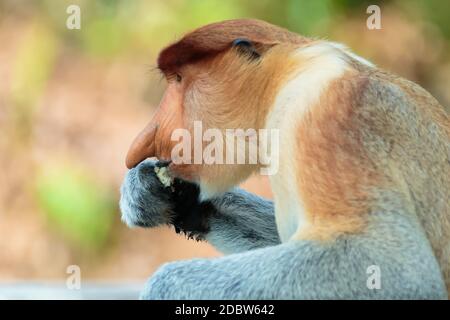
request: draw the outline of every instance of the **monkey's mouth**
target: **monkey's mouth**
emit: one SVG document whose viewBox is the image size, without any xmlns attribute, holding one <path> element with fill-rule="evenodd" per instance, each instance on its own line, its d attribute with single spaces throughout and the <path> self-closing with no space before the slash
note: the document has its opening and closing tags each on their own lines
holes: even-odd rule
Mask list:
<svg viewBox="0 0 450 320">
<path fill-rule="evenodd" d="M 172 160 L 158 159 L 158 160 L 155 165 L 155 166 L 160 168 L 167 167 L 172 163 Z"/>
<path fill-rule="evenodd" d="M 159 180 L 166 188 L 171 186 L 173 183 L 174 179 L 169 173 L 167 168 L 170 163 L 171 162 L 157 161 L 154 168 L 155 173 Z"/>
<path fill-rule="evenodd" d="M 177 168 L 177 164 L 170 159 L 158 159 L 157 157 L 157 162 L 155 163 L 155 167 L 159 168 L 163 168 L 169 178 L 173 179 L 177 178 L 180 179 L 186 179 L 189 177 L 184 177 L 183 173 L 178 171 Z"/>
</svg>

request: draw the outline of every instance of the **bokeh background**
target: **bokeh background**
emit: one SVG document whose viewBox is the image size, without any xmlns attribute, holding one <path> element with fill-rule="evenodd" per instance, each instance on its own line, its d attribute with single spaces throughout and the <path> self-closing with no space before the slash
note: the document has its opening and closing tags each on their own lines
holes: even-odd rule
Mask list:
<svg viewBox="0 0 450 320">
<path fill-rule="evenodd" d="M 129 229 L 121 223 L 118 207 L 119 188 L 125 172 L 124 159 L 128 147 L 134 136 L 150 118 L 163 92 L 165 82 L 154 69 L 156 56 L 161 48 L 187 31 L 207 23 L 225 19 L 244 17 L 260 18 L 303 34 L 342 42 L 383 68 L 417 82 L 427 89 L 446 107 L 450 104 L 450 0 L 402 0 L 388 1 L 322 0 L 232 1 L 214 0 L 160 0 L 46 1 L 0 0 L 0 281 L 65 280 L 67 265 L 80 265 L 83 279 L 113 281 L 144 280 L 163 262 L 194 257 L 207 257 L 220 255 L 207 244 L 187 240 L 166 227 L 149 230 Z M 368 30 L 366 26 L 366 7 L 375 3 L 381 7 L 382 30 Z M 66 9 L 71 3 L 81 6 L 81 30 L 67 30 L 66 25 Z M 244 184 L 245 188 L 267 197 L 271 195 L 267 181 L 260 177 L 254 177 Z"/>
</svg>

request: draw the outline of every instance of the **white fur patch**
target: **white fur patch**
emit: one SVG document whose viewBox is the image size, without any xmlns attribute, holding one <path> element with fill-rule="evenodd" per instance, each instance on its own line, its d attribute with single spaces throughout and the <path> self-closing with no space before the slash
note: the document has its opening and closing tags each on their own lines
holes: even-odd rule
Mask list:
<svg viewBox="0 0 450 320">
<path fill-rule="evenodd" d="M 333 42 L 329 42 L 331 45 L 340 50 L 349 56 L 353 59 L 364 65 L 371 67 L 375 67 L 375 65 L 371 62 L 354 53 L 346 46 L 342 44 Z"/>
<path fill-rule="evenodd" d="M 275 209 L 278 231 L 283 242 L 287 241 L 300 229 L 307 225 L 303 204 L 298 193 L 297 175 L 296 171 L 297 167 L 293 146 L 303 141 L 296 141 L 296 132 L 297 126 L 304 112 L 316 104 L 322 92 L 329 86 L 330 82 L 342 76 L 348 68 L 344 53 L 334 45 L 327 42 L 319 42 L 306 47 L 298 49 L 295 54 L 299 62 L 299 66 L 293 79 L 286 83 L 277 96 L 273 107 L 268 116 L 266 127 L 270 129 L 276 128 L 280 130 L 280 161 L 278 173 L 270 177 L 271 184 L 275 200 Z"/>
</svg>

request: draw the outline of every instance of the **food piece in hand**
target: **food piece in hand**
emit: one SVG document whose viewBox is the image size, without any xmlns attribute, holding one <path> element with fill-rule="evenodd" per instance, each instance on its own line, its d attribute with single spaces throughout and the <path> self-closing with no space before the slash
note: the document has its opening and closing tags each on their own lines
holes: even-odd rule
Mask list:
<svg viewBox="0 0 450 320">
<path fill-rule="evenodd" d="M 168 173 L 167 165 L 161 165 L 161 163 L 157 163 L 155 167 L 154 168 L 155 173 L 159 180 L 164 186 L 165 187 L 170 187 L 172 184 L 173 180 L 174 179 L 170 177 Z"/>
</svg>

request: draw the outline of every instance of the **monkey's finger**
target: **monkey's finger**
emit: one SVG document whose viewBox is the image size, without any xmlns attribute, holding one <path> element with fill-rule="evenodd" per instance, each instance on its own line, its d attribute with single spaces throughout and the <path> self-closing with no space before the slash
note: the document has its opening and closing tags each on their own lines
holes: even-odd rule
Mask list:
<svg viewBox="0 0 450 320">
<path fill-rule="evenodd" d="M 155 156 L 155 137 L 158 126 L 150 122 L 138 135 L 134 140 L 130 147 L 126 157 L 126 165 L 129 170 L 147 158 Z"/>
</svg>

